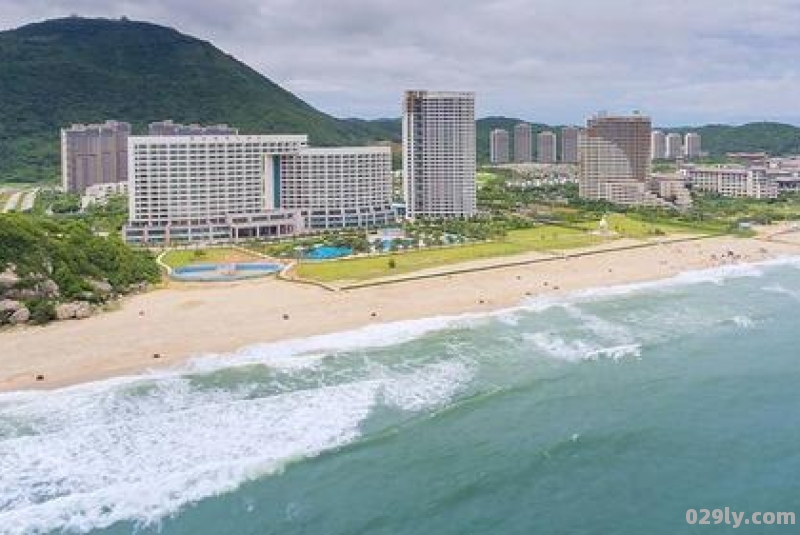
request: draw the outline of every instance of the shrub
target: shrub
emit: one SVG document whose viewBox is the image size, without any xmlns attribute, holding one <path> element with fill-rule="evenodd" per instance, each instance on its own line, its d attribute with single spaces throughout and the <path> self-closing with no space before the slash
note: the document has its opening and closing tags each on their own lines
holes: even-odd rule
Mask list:
<svg viewBox="0 0 800 535">
<path fill-rule="evenodd" d="M 52 302 L 45 300 L 33 300 L 26 303 L 26 305 L 30 312 L 30 319 L 31 323 L 39 325 L 47 323 L 56 318 L 55 307 Z"/>
</svg>

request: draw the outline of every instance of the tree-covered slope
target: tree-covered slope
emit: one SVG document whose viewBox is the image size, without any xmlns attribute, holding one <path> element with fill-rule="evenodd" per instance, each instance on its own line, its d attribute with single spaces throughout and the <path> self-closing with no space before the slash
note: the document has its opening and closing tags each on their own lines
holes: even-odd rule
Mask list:
<svg viewBox="0 0 800 535">
<path fill-rule="evenodd" d="M 97 235 L 84 221 L 38 217 L 19 214 L 0 214 L 0 326 L 9 321 L 10 315 L 24 308 L 23 324 L 30 317 L 33 321 L 44 322 L 54 318 L 57 304 L 77 301 L 92 304 L 99 304 L 139 288 L 143 285 L 160 281 L 160 270 L 150 251 L 132 249 L 116 234 L 106 237 Z"/>
<path fill-rule="evenodd" d="M 139 132 L 149 122 L 170 118 L 180 122 L 227 123 L 240 128 L 244 133 L 309 133 L 312 144 L 337 145 L 383 140 L 392 135 L 381 122 L 339 120 L 315 109 L 257 72 L 206 42 L 182 34 L 172 29 L 145 23 L 120 20 L 68 18 L 28 25 L 15 30 L 0 32 L 0 180 L 53 180 L 57 176 L 59 128 L 75 122 L 95 122 L 111 119 L 130 121 Z"/>
</svg>

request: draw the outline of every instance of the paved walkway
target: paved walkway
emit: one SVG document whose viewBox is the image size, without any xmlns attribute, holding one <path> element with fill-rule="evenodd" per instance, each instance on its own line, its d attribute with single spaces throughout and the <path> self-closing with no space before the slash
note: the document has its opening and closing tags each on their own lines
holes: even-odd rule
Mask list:
<svg viewBox="0 0 800 535">
<path fill-rule="evenodd" d="M 3 209 L 3 213 L 7 213 L 15 210 L 20 202 L 23 192 L 21 191 L 16 191 L 7 200 Z"/>
<path fill-rule="evenodd" d="M 36 189 L 26 191 L 22 200 L 20 211 L 27 212 L 33 210 L 36 198 L 41 188 L 35 188 Z"/>
</svg>

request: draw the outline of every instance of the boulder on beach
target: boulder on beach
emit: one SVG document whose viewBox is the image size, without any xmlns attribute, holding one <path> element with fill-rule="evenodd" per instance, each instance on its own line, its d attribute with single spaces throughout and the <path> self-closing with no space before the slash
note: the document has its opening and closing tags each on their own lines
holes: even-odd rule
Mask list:
<svg viewBox="0 0 800 535">
<path fill-rule="evenodd" d="M 84 319 L 90 317 L 93 311 L 91 304 L 85 301 L 75 301 L 77 302 L 65 303 L 56 306 L 55 311 L 56 317 L 58 320 L 79 319 Z"/>
<path fill-rule="evenodd" d="M 91 286 L 93 290 L 102 296 L 110 296 L 113 292 L 113 288 L 111 284 L 106 281 L 102 280 L 89 279 L 87 282 Z"/>
<path fill-rule="evenodd" d="M 0 300 L 0 315 L 5 314 L 12 314 L 24 306 L 18 301 L 13 300 L 9 299 Z"/>
<path fill-rule="evenodd" d="M 29 321 L 31 316 L 29 309 L 23 306 L 17 310 L 12 314 L 8 320 L 9 323 L 13 325 L 17 325 L 25 323 Z"/>
<path fill-rule="evenodd" d="M 17 324 L 27 322 L 30 318 L 30 312 L 21 302 L 9 299 L 0 300 L 0 324 Z"/>
</svg>

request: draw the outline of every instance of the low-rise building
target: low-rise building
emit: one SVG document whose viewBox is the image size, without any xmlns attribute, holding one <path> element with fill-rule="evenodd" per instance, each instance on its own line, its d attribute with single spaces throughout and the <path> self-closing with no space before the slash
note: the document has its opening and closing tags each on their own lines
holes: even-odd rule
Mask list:
<svg viewBox="0 0 800 535">
<path fill-rule="evenodd" d="M 690 190 L 686 187 L 686 179 L 680 174 L 655 174 L 651 177 L 650 186 L 650 191 L 670 205 L 669 207 L 676 207 L 679 209 L 685 209 L 691 207 L 693 203 Z"/>
<path fill-rule="evenodd" d="M 725 197 L 748 197 L 757 199 L 774 198 L 778 197 L 778 183 L 776 179 L 770 176 L 765 168 L 724 166 L 687 167 L 682 170 L 688 184 L 696 191 L 718 194 Z"/>
<path fill-rule="evenodd" d="M 81 209 L 84 210 L 89 206 L 93 204 L 104 204 L 112 195 L 127 195 L 128 191 L 128 182 L 119 182 L 115 183 L 111 183 L 97 184 L 87 187 L 81 198 Z"/>
</svg>

